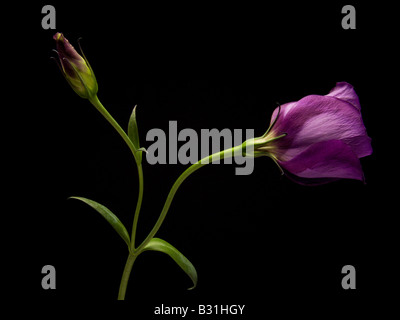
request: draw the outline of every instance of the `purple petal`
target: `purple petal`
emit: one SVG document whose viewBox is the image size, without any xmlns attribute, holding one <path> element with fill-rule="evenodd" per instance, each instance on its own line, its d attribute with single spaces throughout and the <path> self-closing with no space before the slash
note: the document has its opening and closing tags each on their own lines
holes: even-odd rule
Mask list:
<svg viewBox="0 0 400 320">
<path fill-rule="evenodd" d="M 286 137 L 276 142 L 278 160 L 288 161 L 295 157 L 312 145 L 319 142 L 333 140 L 340 140 L 349 145 L 357 157 L 363 157 L 372 153 L 371 140 L 367 135 L 362 119 L 360 111 L 351 104 L 332 96 L 325 96 L 311 95 L 305 97 L 299 101 L 290 103 L 283 105 L 281 113 L 274 127 L 271 131 L 276 135 L 287 133 Z"/>
<path fill-rule="evenodd" d="M 349 83 L 345 82 L 338 82 L 334 88 L 325 96 L 331 96 L 351 104 L 359 110 L 361 110 L 359 99 L 356 93 L 353 88 Z"/>
<path fill-rule="evenodd" d="M 297 102 L 296 100 L 296 102 L 292 102 L 284 104 L 280 106 L 280 110 L 279 117 L 284 117 L 292 108 L 296 106 Z M 270 124 L 272 124 L 278 115 L 279 109 L 279 107 L 277 107 L 274 111 L 271 118 Z"/>
<path fill-rule="evenodd" d="M 74 48 L 64 36 L 62 33 L 56 33 L 53 37 L 53 38 L 56 42 L 57 47 L 57 51 L 62 54 L 65 58 L 79 61 L 83 58 L 78 54 Z"/>
<path fill-rule="evenodd" d="M 75 71 L 71 65 L 72 65 L 80 71 L 84 72 L 88 70 L 85 60 L 79 55 L 75 49 L 64 36 L 62 33 L 57 33 L 52 37 L 56 41 L 57 51 L 61 62 L 66 72 L 72 77 L 75 75 Z M 68 63 L 64 62 L 68 60 Z"/>
<path fill-rule="evenodd" d="M 314 144 L 289 161 L 279 161 L 279 164 L 289 173 L 301 178 L 311 179 L 339 179 L 343 178 L 348 179 L 364 180 L 362 168 L 359 160 L 350 147 L 343 142 L 338 140 L 333 140 L 329 141 L 325 141 Z M 314 184 L 315 180 L 311 180 L 310 183 Z M 307 184 L 305 179 L 301 181 Z"/>
</svg>

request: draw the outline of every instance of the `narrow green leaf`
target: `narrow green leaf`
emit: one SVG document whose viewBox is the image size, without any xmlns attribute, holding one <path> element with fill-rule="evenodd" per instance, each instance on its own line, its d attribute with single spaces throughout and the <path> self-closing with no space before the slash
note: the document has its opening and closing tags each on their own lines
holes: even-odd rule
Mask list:
<svg viewBox="0 0 400 320">
<path fill-rule="evenodd" d="M 112 213 L 109 209 L 102 205 L 92 200 L 86 198 L 80 197 L 70 197 L 70 199 L 76 199 L 81 201 L 87 204 L 94 209 L 104 217 L 117 232 L 126 243 L 128 246 L 128 250 L 130 247 L 130 238 L 128 233 L 125 227 L 115 214 Z"/>
<path fill-rule="evenodd" d="M 135 106 L 130 117 L 128 125 L 128 136 L 134 145 L 136 149 L 139 152 L 136 152 L 137 155 L 140 162 L 142 158 L 142 154 L 139 141 L 139 135 L 136 117 L 136 107 L 138 106 Z"/>
<path fill-rule="evenodd" d="M 188 290 L 194 289 L 196 287 L 198 278 L 197 276 L 197 272 L 195 268 L 191 262 L 180 252 L 177 249 L 167 242 L 161 239 L 157 238 L 153 238 L 146 246 L 143 250 L 149 250 L 162 252 L 168 254 L 181 268 L 191 279 L 193 283 L 193 287 L 189 288 Z"/>
</svg>

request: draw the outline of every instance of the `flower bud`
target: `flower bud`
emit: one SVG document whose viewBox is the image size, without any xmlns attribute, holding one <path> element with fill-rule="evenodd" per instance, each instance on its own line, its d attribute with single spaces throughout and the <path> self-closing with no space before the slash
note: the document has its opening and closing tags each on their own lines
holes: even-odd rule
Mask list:
<svg viewBox="0 0 400 320">
<path fill-rule="evenodd" d="M 93 71 L 82 52 L 83 57 L 77 53 L 75 49 L 63 35 L 64 34 L 58 32 L 52 37 L 56 41 L 57 51 L 56 49 L 60 62 L 59 66 L 65 78 L 72 88 L 80 97 L 89 99 L 97 95 L 98 87 L 97 82 Z"/>
</svg>

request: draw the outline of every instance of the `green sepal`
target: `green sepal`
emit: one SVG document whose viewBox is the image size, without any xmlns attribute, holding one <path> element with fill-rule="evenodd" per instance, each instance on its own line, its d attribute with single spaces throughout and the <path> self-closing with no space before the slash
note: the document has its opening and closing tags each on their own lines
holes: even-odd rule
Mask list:
<svg viewBox="0 0 400 320">
<path fill-rule="evenodd" d="M 128 233 L 125 227 L 115 214 L 112 213 L 109 209 L 102 205 L 92 200 L 86 198 L 80 197 L 71 197 L 68 199 L 76 199 L 81 201 L 85 203 L 94 209 L 104 217 L 117 232 L 125 242 L 128 246 L 129 251 L 130 249 L 130 238 Z"/>
<path fill-rule="evenodd" d="M 167 242 L 158 238 L 154 238 L 144 247 L 143 251 L 149 250 L 163 252 L 170 256 L 179 266 L 191 279 L 194 285 L 187 290 L 191 290 L 196 287 L 198 279 L 197 272 L 195 268 L 191 262 L 179 251 L 173 246 Z"/>
<path fill-rule="evenodd" d="M 136 150 L 136 156 L 139 161 L 140 164 L 142 160 L 142 153 L 143 149 L 141 148 L 140 147 L 139 139 L 139 135 L 136 117 L 136 107 L 138 106 L 135 106 L 131 114 L 128 125 L 128 136 L 129 138 L 132 142 Z"/>
</svg>

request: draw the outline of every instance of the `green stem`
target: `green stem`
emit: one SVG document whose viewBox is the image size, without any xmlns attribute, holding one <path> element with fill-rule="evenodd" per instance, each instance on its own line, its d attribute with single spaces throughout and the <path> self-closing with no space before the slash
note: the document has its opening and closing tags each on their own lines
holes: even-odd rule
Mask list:
<svg viewBox="0 0 400 320">
<path fill-rule="evenodd" d="M 143 174 L 142 165 L 140 164 L 138 165 L 139 183 L 139 193 L 138 200 L 135 212 L 132 229 L 131 242 L 131 248 L 132 252 L 135 252 L 135 244 L 137 225 L 139 216 L 143 197 L 143 188 L 144 190 L 143 183 Z"/>
<path fill-rule="evenodd" d="M 139 163 L 139 160 L 137 156 L 137 151 L 133 143 L 125 132 L 120 126 L 118 123 L 110 114 L 102 104 L 99 100 L 97 96 L 95 96 L 89 100 L 103 116 L 114 128 L 120 135 L 130 149 L 137 163 Z"/>
<path fill-rule="evenodd" d="M 137 155 L 138 151 L 128 136 L 118 123 L 110 114 L 102 104 L 96 94 L 96 96 L 89 100 L 103 116 L 114 128 L 120 135 L 130 149 L 135 159 L 137 166 L 138 170 L 139 184 L 139 190 L 138 199 L 135 211 L 134 219 L 133 223 L 131 239 L 131 252 L 135 251 L 135 243 L 137 224 L 142 202 L 143 196 L 143 172 L 141 162 Z"/>
<path fill-rule="evenodd" d="M 118 296 L 118 300 L 124 300 L 125 298 L 126 291 L 130 275 L 133 265 L 138 255 L 130 253 L 128 256 L 123 273 L 120 285 Z"/>
<path fill-rule="evenodd" d="M 136 250 L 135 246 L 136 230 L 143 197 L 143 172 L 141 162 L 137 155 L 138 151 L 128 136 L 113 117 L 112 117 L 99 100 L 97 95 L 89 100 L 103 116 L 114 128 L 120 135 L 130 149 L 134 157 L 137 164 L 139 180 L 139 192 L 138 199 L 133 222 L 130 251 L 127 259 L 121 280 L 118 297 L 118 300 L 124 300 L 128 283 L 133 265 L 137 257 L 156 234 L 161 226 L 165 218 L 174 197 L 179 187 L 187 177 L 205 165 L 214 161 L 235 156 L 237 153 L 242 154 L 246 144 L 246 142 L 236 147 L 228 149 L 222 151 L 206 157 L 197 162 L 184 171 L 174 184 L 171 189 L 167 197 L 166 201 L 159 217 L 155 225 L 146 238 Z"/>
<path fill-rule="evenodd" d="M 136 252 L 140 253 L 153 238 L 158 231 L 162 224 L 167 214 L 173 199 L 179 187 L 187 177 L 189 177 L 191 174 L 207 164 L 220 159 L 229 158 L 242 153 L 245 147 L 245 143 L 242 144 L 233 148 L 227 149 L 206 157 L 195 163 L 182 173 L 179 177 L 175 182 L 170 191 L 167 197 L 166 201 L 159 217 L 155 225 L 146 238 L 138 248 Z"/>
<path fill-rule="evenodd" d="M 135 211 L 132 230 L 130 251 L 127 259 L 121 280 L 118 297 L 118 300 L 124 300 L 127 287 L 131 271 L 134 263 L 136 259 L 140 252 L 135 253 L 135 242 L 137 225 L 143 197 L 143 172 L 140 158 L 137 156 L 138 152 L 133 143 L 125 132 L 120 126 L 117 121 L 113 118 L 100 101 L 96 95 L 90 101 L 102 115 L 114 128 L 119 134 L 128 146 L 132 153 L 135 159 L 137 165 L 139 181 L 139 190 L 138 199 Z"/>
</svg>

